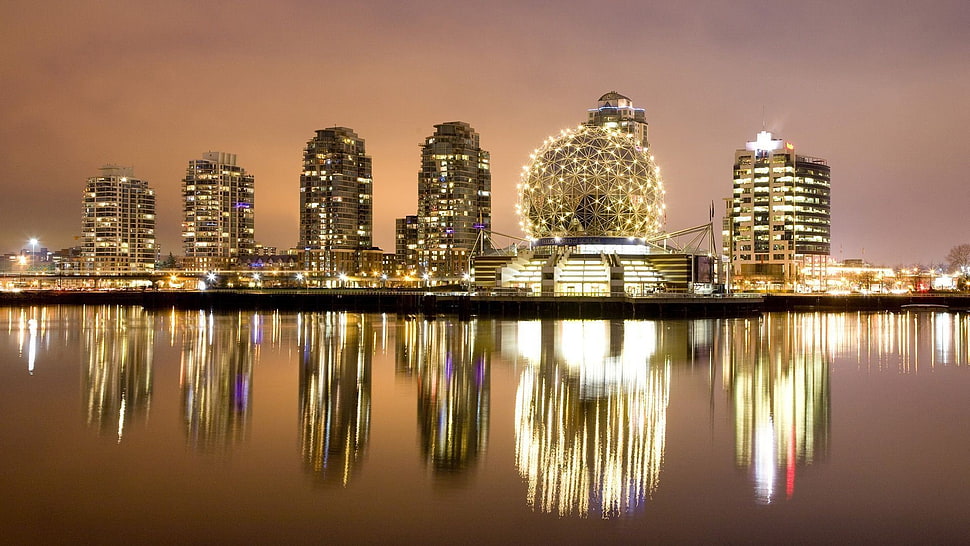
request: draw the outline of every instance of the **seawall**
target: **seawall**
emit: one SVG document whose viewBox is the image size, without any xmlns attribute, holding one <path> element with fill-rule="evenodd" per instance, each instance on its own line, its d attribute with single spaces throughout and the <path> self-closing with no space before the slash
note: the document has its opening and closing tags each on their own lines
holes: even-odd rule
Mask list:
<svg viewBox="0 0 970 546">
<path fill-rule="evenodd" d="M 505 295 L 501 296 L 385 290 L 212 290 L 208 291 L 26 291 L 15 293 L 0 293 L 0 306 L 55 305 L 136 305 L 151 309 L 168 309 L 239 310 L 340 311 L 386 313 L 430 316 L 451 315 L 467 318 L 474 316 L 512 319 L 565 318 L 608 319 L 728 317 L 758 315 L 763 309 L 763 299 L 759 296 L 727 297 L 658 296 L 634 298 L 630 297 L 566 296 L 546 297 Z"/>
<path fill-rule="evenodd" d="M 170 309 L 233 310 L 342 311 L 423 316 L 456 315 L 465 319 L 473 316 L 516 319 L 552 318 L 575 319 L 697 318 L 740 317 L 775 311 L 824 311 L 828 312 L 899 311 L 911 306 L 936 306 L 953 310 L 970 310 L 970 294 L 900 295 L 769 295 L 713 296 L 659 295 L 647 297 L 565 296 L 554 297 L 505 295 L 495 296 L 392 290 L 310 290 L 124 291 L 42 291 L 0 292 L 0 306 L 65 305 L 134 305 L 152 309 Z"/>
</svg>

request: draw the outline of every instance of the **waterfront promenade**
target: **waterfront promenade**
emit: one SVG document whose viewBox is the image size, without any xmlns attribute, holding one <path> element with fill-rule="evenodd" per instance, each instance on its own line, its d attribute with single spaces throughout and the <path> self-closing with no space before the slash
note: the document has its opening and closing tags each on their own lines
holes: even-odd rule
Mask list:
<svg viewBox="0 0 970 546">
<path fill-rule="evenodd" d="M 474 316 L 517 319 L 550 318 L 626 319 L 647 318 L 699 318 L 752 316 L 768 311 L 897 311 L 914 306 L 935 306 L 955 310 L 970 310 L 970 294 L 897 295 L 769 295 L 749 294 L 726 296 L 696 296 L 677 294 L 660 294 L 647 297 L 497 295 L 468 294 L 460 292 L 336 289 L 163 291 L 28 291 L 0 293 L 0 306 L 52 305 L 133 305 L 156 309 L 335 311 L 390 313 L 408 316 L 456 315 L 463 318 Z"/>
<path fill-rule="evenodd" d="M 408 316 L 456 315 L 463 318 L 474 316 L 517 319 L 548 318 L 690 318 L 758 315 L 764 308 L 763 297 L 756 295 L 729 297 L 705 297 L 674 294 L 654 295 L 648 297 L 493 295 L 482 295 L 457 292 L 345 289 L 264 289 L 260 290 L 145 291 L 29 291 L 0 293 L 0 305 L 11 306 L 40 305 L 136 305 L 151 309 L 257 310 L 336 311 L 391 313 Z"/>
</svg>

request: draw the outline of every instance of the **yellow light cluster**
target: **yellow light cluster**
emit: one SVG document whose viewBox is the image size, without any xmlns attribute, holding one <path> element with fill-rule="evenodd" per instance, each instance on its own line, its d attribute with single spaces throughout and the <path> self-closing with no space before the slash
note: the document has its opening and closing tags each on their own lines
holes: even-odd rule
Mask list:
<svg viewBox="0 0 970 546">
<path fill-rule="evenodd" d="M 519 199 L 516 210 L 520 217 L 520 225 L 529 237 L 596 236 L 644 237 L 661 231 L 664 215 L 664 190 L 659 168 L 649 154 L 639 146 L 631 136 L 619 131 L 596 126 L 582 126 L 569 130 L 564 130 L 556 137 L 550 137 L 530 155 L 531 161 L 523 170 L 518 188 Z"/>
</svg>

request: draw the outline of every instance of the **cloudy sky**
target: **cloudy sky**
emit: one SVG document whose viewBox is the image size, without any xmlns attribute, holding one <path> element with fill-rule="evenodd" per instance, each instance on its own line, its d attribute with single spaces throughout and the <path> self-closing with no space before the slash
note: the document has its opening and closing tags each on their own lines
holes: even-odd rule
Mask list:
<svg viewBox="0 0 970 546">
<path fill-rule="evenodd" d="M 730 195 L 733 153 L 765 126 L 804 154 L 826 158 L 832 167 L 833 257 L 866 259 L 884 265 L 940 262 L 950 247 L 970 239 L 970 1 L 699 2 L 521 1 L 460 2 L 196 1 L 5 1 L 0 4 L 0 159 L 4 190 L 0 205 L 0 252 L 18 251 L 31 236 L 53 250 L 73 245 L 80 230 L 80 200 L 84 182 L 106 163 L 130 165 L 157 190 L 159 239 L 164 253 L 180 251 L 180 181 L 188 161 L 209 150 L 237 153 L 240 164 L 256 177 L 256 240 L 283 249 L 296 245 L 302 149 L 315 130 L 339 124 L 358 131 L 373 158 L 376 244 L 393 252 L 393 218 L 415 213 L 419 145 L 438 122 L 469 121 L 492 156 L 494 229 L 518 236 L 515 185 L 530 152 L 547 136 L 580 122 L 602 93 L 616 89 L 647 110 L 653 152 L 662 167 L 667 191 L 668 231 L 705 223 L 710 203 Z"/>
</svg>

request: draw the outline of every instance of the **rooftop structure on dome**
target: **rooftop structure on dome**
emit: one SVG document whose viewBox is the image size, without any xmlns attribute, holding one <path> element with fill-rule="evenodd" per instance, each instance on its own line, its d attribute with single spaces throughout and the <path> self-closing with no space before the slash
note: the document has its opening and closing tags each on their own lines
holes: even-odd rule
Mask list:
<svg viewBox="0 0 970 546">
<path fill-rule="evenodd" d="M 673 234 L 664 233 L 664 186 L 654 157 L 648 152 L 645 110 L 634 108 L 630 99 L 614 91 L 601 96 L 596 109 L 591 109 L 586 123 L 550 138 L 532 153 L 530 164 L 523 168 L 517 210 L 529 247 L 513 254 L 481 256 L 475 259 L 474 278 L 478 289 L 507 288 L 544 294 L 639 295 L 660 291 L 692 291 L 699 285 L 710 287 L 713 282 L 713 252 L 688 251 L 672 243 Z M 713 239 L 710 223 L 677 234 L 694 234 L 704 231 Z"/>
<path fill-rule="evenodd" d="M 588 110 L 588 119 L 586 125 L 618 130 L 632 136 L 639 146 L 645 150 L 649 149 L 648 134 L 648 126 L 645 116 L 645 110 L 641 108 L 635 108 L 631 99 L 612 90 L 599 98 L 597 108 Z"/>
</svg>

